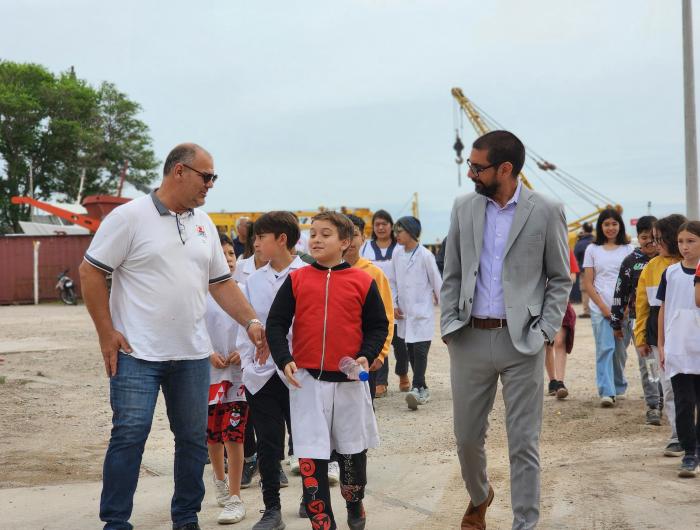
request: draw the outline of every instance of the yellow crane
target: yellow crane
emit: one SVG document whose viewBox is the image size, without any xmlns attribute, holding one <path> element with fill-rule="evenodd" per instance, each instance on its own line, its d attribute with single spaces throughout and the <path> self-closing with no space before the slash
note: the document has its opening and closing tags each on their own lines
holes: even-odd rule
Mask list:
<svg viewBox="0 0 700 530">
<path fill-rule="evenodd" d="M 546 172 L 550 172 L 558 182 L 583 199 L 590 203 L 596 210 L 592 213 L 581 216 L 568 224 L 569 232 L 576 232 L 584 222 L 595 219 L 604 208 L 614 208 L 622 214 L 622 207 L 612 201 L 596 190 L 569 174 L 561 170 L 555 165 L 528 149 L 528 156 L 533 159 L 539 169 Z M 493 128 L 488 124 L 496 122 L 480 109 L 469 99 L 465 96 L 461 88 L 455 87 L 451 93 L 479 136 L 487 133 Z M 463 162 L 461 151 L 464 147 L 458 133 L 454 148 L 457 152 L 457 164 L 461 166 Z M 531 183 L 521 170 L 519 177 L 525 186 L 533 190 Z M 548 188 L 555 194 L 554 189 Z M 600 201 L 605 205 L 599 206 Z"/>
</svg>

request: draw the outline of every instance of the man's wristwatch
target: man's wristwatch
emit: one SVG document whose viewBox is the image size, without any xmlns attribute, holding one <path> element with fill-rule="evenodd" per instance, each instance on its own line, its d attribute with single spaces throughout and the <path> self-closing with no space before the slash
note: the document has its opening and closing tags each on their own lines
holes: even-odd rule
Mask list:
<svg viewBox="0 0 700 530">
<path fill-rule="evenodd" d="M 541 330 L 541 332 L 544 338 L 546 344 L 548 345 L 552 345 L 553 343 L 553 341 L 550 341 L 550 340 L 547 335 L 544 331 L 545 330 Z"/>
<path fill-rule="evenodd" d="M 255 318 L 248 321 L 245 327 L 245 330 L 248 331 L 252 324 L 257 324 L 261 326 L 263 325 L 261 321 L 259 319 Z"/>
</svg>

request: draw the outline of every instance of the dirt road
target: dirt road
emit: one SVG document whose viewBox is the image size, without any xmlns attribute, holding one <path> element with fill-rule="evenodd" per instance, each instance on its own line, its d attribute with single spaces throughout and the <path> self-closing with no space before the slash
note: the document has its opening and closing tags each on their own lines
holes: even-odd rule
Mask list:
<svg viewBox="0 0 700 530">
<path fill-rule="evenodd" d="M 84 307 L 47 306 L 0 307 L 0 378 L 0 528 L 89 530 L 101 526 L 97 517 L 102 460 L 111 428 L 107 381 L 91 323 Z M 541 449 L 542 469 L 542 513 L 540 529 L 687 529 L 700 528 L 700 480 L 682 480 L 675 477 L 679 461 L 661 456 L 669 428 L 644 426 L 644 408 L 635 357 L 631 354 L 627 369 L 631 389 L 616 409 L 599 409 L 595 389 L 594 352 L 589 321 L 579 321 L 575 351 L 570 357 L 567 381 L 572 396 L 564 402 L 546 397 Z M 468 499 L 461 481 L 452 439 L 452 415 L 447 351 L 436 336 L 430 354 L 428 379 L 432 392 L 432 403 L 417 412 L 408 411 L 392 375 L 389 397 L 375 402 L 383 447 L 371 452 L 367 501 L 368 529 L 457 529 Z M 136 498 L 133 522 L 140 529 L 169 529 L 169 499 L 172 492 L 172 438 L 161 399 L 144 457 L 142 476 Z M 501 395 L 492 413 L 488 442 L 489 472 L 497 496 L 487 518 L 491 529 L 510 529 L 509 474 Z M 290 476 L 290 487 L 282 491 L 284 516 L 290 530 L 309 529 L 309 524 L 295 516 L 301 492 L 298 478 Z M 234 528 L 250 529 L 262 505 L 259 490 L 251 487 L 243 493 L 249 517 Z M 200 518 L 203 528 L 215 528 L 218 510 L 209 491 Z M 334 502 L 341 529 L 345 527 L 342 500 L 336 488 Z"/>
</svg>

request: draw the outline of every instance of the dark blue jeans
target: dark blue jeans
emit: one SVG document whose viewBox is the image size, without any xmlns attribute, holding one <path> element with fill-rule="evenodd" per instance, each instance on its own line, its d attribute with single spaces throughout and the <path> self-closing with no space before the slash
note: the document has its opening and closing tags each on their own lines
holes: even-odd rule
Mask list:
<svg viewBox="0 0 700 530">
<path fill-rule="evenodd" d="M 205 492 L 203 473 L 207 458 L 206 434 L 209 376 L 209 359 L 155 362 L 140 360 L 119 352 L 117 374 L 110 379 L 110 401 L 113 412 L 111 436 L 103 467 L 103 488 L 100 503 L 100 519 L 106 523 L 104 528 L 111 530 L 129 530 L 133 528 L 129 521 L 133 507 L 133 498 L 137 485 L 144 447 L 150 430 L 159 389 L 163 390 L 171 430 L 175 440 L 174 482 L 175 486 L 171 504 L 171 515 L 174 526 L 196 521 Z"/>
</svg>

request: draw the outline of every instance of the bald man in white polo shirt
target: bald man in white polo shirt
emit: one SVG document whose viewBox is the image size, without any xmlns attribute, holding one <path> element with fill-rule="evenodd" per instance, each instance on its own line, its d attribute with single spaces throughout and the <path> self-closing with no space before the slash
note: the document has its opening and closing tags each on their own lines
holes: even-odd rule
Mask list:
<svg viewBox="0 0 700 530">
<path fill-rule="evenodd" d="M 206 433 L 209 374 L 209 357 L 213 350 L 204 321 L 207 290 L 228 314 L 246 328 L 249 336 L 260 352 L 266 348 L 263 328 L 254 311 L 231 277 L 215 226 L 201 208 L 216 179 L 211 154 L 196 144 L 181 144 L 172 150 L 166 159 L 161 187 L 152 193 L 117 208 L 104 219 L 86 253 L 80 272 L 84 299 L 97 331 L 107 374 L 110 378 L 110 401 L 113 412 L 113 428 L 104 463 L 100 518 L 110 530 L 132 530 L 130 520 L 144 446 L 149 433 L 158 393 L 162 389 L 175 442 L 175 489 L 170 507 L 174 530 L 199 530 L 197 514 L 204 496 L 203 470 L 207 460 Z M 113 274 L 111 296 L 108 292 L 105 275 Z"/>
</svg>

